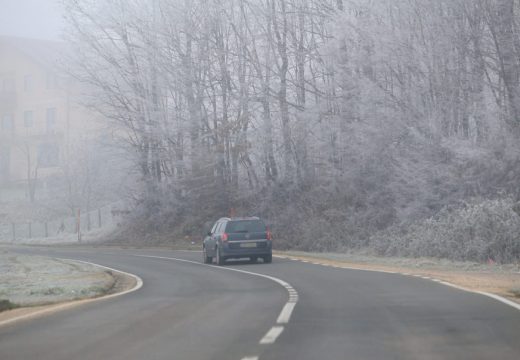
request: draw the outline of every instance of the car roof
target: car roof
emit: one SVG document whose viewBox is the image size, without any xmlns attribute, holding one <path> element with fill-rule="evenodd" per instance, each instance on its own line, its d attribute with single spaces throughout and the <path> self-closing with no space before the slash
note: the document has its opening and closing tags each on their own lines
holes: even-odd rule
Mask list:
<svg viewBox="0 0 520 360">
<path fill-rule="evenodd" d="M 253 220 L 260 220 L 260 218 L 255 216 L 253 217 L 233 217 L 231 218 L 227 217 L 221 218 L 217 221 L 236 221 Z"/>
</svg>

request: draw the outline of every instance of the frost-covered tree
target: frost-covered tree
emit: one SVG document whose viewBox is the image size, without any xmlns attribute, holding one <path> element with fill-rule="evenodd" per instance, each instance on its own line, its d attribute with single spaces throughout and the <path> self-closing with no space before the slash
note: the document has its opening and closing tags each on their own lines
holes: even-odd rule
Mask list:
<svg viewBox="0 0 520 360">
<path fill-rule="evenodd" d="M 179 224 L 201 216 L 217 216 L 236 208 L 273 218 L 291 245 L 306 246 L 291 236 L 290 227 L 309 223 L 308 236 L 323 225 L 334 239 L 317 248 L 367 245 L 371 234 L 395 225 L 419 220 L 467 197 L 496 197 L 500 191 L 517 193 L 518 160 L 520 45 L 517 26 L 520 4 L 512 0 L 346 0 L 138 0 L 126 1 L 66 0 L 71 42 L 76 49 L 71 71 L 92 89 L 89 105 L 107 119 L 138 170 L 143 188 L 141 198 L 151 212 L 163 208 L 179 215 L 169 223 Z"/>
</svg>

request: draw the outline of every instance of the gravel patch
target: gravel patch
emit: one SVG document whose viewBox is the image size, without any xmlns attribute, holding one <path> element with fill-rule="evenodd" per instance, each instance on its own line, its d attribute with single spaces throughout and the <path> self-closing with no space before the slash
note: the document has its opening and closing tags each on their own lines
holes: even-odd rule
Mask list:
<svg viewBox="0 0 520 360">
<path fill-rule="evenodd" d="M 18 306 L 35 306 L 101 296 L 111 291 L 116 281 L 112 273 L 91 265 L 87 264 L 39 256 L 20 255 L 0 250 L 0 300 L 6 300 Z"/>
</svg>

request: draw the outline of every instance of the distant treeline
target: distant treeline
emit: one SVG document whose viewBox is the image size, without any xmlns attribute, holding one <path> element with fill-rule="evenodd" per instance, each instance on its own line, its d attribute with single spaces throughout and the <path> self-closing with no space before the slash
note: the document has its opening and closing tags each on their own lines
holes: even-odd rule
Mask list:
<svg viewBox="0 0 520 360">
<path fill-rule="evenodd" d="M 518 237 L 512 229 L 519 223 L 512 208 L 518 199 L 520 174 L 520 29 L 520 4 L 513 0 L 241 0 L 165 0 L 122 2 L 66 0 L 71 44 L 75 48 L 69 70 L 93 90 L 84 103 L 104 116 L 132 160 L 141 183 L 135 226 L 152 237 L 203 234 L 203 224 L 231 212 L 266 216 L 279 240 L 278 246 L 317 250 L 371 247 L 383 254 L 422 255 L 480 260 L 492 256 L 503 262 L 518 259 Z M 509 229 L 502 239 L 475 228 L 475 219 L 483 217 L 498 231 L 507 212 Z M 505 250 L 484 250 L 487 241 Z M 475 237 L 480 245 L 468 249 Z"/>
</svg>

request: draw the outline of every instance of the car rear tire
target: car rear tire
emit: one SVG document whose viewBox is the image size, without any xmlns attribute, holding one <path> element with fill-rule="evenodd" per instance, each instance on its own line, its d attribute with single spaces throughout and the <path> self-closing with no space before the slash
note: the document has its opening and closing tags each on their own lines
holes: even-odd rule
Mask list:
<svg viewBox="0 0 520 360">
<path fill-rule="evenodd" d="M 213 259 L 211 256 L 207 256 L 206 249 L 204 246 L 203 251 L 203 259 L 205 264 L 211 264 Z"/>
<path fill-rule="evenodd" d="M 272 263 L 272 255 L 267 255 L 263 257 L 264 263 Z"/>
<path fill-rule="evenodd" d="M 224 265 L 225 260 L 221 255 L 220 250 L 218 247 L 216 250 L 216 261 L 217 265 Z"/>
<path fill-rule="evenodd" d="M 258 258 L 257 256 L 254 256 L 250 257 L 250 262 L 252 263 L 256 263 L 258 259 Z"/>
</svg>

